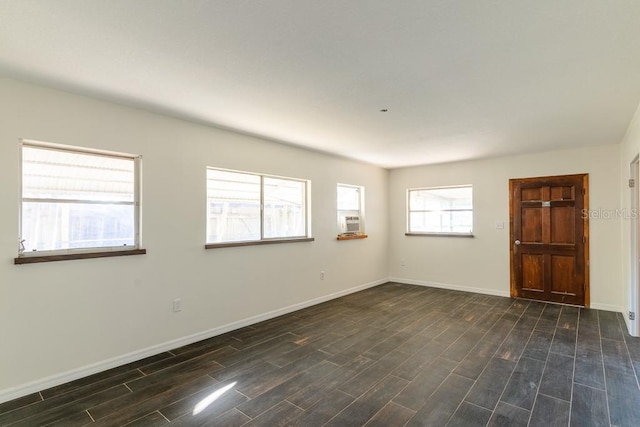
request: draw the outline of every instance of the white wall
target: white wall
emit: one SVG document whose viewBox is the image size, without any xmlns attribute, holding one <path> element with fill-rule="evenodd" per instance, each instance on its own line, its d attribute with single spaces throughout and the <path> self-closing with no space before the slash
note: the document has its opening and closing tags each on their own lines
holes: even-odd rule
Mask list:
<svg viewBox="0 0 640 427">
<path fill-rule="evenodd" d="M 383 282 L 387 276 L 388 172 L 380 168 L 141 111 L 6 79 L 0 79 L 0 323 L 2 343 L 0 354 L 0 401 L 7 399 L 158 351 L 166 346 L 200 338 L 287 307 Z M 17 255 L 19 183 L 19 138 L 46 141 L 143 155 L 143 245 L 148 255 L 46 263 L 16 266 L 12 260 Z M 312 229 L 315 242 L 205 250 L 205 166 L 215 166 L 312 180 Z M 336 242 L 336 186 L 337 182 L 366 186 L 367 239 Z M 173 298 L 183 298 L 183 311 L 175 315 L 170 309 Z M 326 271 L 326 279 L 321 282 L 319 271 Z"/>
<path fill-rule="evenodd" d="M 628 188 L 627 181 L 631 178 L 630 165 L 633 160 L 640 154 L 640 106 L 639 106 L 623 140 L 620 144 L 620 159 L 621 181 L 620 186 L 621 190 L 621 205 L 624 210 L 630 211 L 631 207 L 631 189 Z M 638 308 L 632 302 L 632 298 L 637 300 L 637 286 L 633 281 L 631 274 L 631 244 L 630 240 L 631 230 L 631 219 L 626 219 L 621 222 L 621 248 L 622 254 L 621 258 L 622 264 L 622 283 L 624 287 L 623 298 L 624 313 L 631 311 L 636 311 L 637 316 Z M 627 316 L 624 316 L 629 329 L 635 334 L 639 333 L 629 320 Z M 638 191 L 638 184 L 637 183 L 635 191 Z"/>
<path fill-rule="evenodd" d="M 396 280 L 408 283 L 433 283 L 448 287 L 509 296 L 509 202 L 508 179 L 518 178 L 583 173 L 589 173 L 590 209 L 616 210 L 620 205 L 620 195 L 617 189 L 620 182 L 619 145 L 607 145 L 599 147 L 567 150 L 474 161 L 398 169 L 390 171 L 390 276 Z M 474 193 L 474 238 L 405 236 L 406 220 L 406 189 L 416 187 L 445 186 L 472 184 Z M 606 219 L 590 220 L 591 307 L 622 311 L 624 290 L 621 283 L 620 219 Z M 495 229 L 495 221 L 504 221 L 504 230 Z"/>
</svg>

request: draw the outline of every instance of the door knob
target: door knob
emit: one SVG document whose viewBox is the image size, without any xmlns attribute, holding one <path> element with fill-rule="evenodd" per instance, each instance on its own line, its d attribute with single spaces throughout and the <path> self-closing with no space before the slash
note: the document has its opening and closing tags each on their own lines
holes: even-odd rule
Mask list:
<svg viewBox="0 0 640 427">
<path fill-rule="evenodd" d="M 521 243 L 521 241 L 519 240 L 515 240 L 515 245 L 520 245 Z"/>
</svg>

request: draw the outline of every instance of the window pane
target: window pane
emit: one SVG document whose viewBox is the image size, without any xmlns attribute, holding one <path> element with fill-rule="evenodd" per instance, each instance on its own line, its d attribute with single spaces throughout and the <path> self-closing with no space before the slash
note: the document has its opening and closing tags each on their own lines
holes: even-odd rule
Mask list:
<svg viewBox="0 0 640 427">
<path fill-rule="evenodd" d="M 297 237 L 305 236 L 305 182 L 272 178 L 264 177 L 264 238 Z"/>
<path fill-rule="evenodd" d="M 69 249 L 125 246 L 135 246 L 134 205 L 113 205 L 66 203 L 48 203 L 24 202 L 22 206 L 22 237 L 25 241 L 25 252 Z"/>
<path fill-rule="evenodd" d="M 363 226 L 363 213 L 361 208 L 363 201 L 363 187 L 337 184 L 337 228 L 338 234 L 349 233 L 361 233 L 364 231 Z M 359 218 L 359 221 L 354 220 L 354 217 Z"/>
<path fill-rule="evenodd" d="M 130 202 L 134 202 L 135 194 L 134 160 L 89 154 L 70 152 L 25 146 L 22 151 L 23 161 L 22 167 L 23 187 L 23 198 L 51 199 L 89 201 Z"/>
<path fill-rule="evenodd" d="M 472 209 L 472 187 L 456 187 L 454 188 L 442 188 L 434 189 L 410 190 L 410 211 L 423 210 L 431 210 L 468 209 Z"/>
<path fill-rule="evenodd" d="M 360 188 L 356 187 L 337 185 L 337 210 L 345 210 L 356 211 L 360 210 Z"/>
<path fill-rule="evenodd" d="M 445 233 L 471 233 L 472 229 L 472 221 L 473 215 L 472 211 L 445 211 L 443 212 L 411 212 L 410 217 L 411 231 L 414 232 L 436 233 L 440 232 Z"/>
<path fill-rule="evenodd" d="M 256 175 L 213 170 L 207 170 L 207 243 L 215 243 L 237 241 L 260 240 L 260 177 Z"/>
<path fill-rule="evenodd" d="M 473 228 L 472 193 L 472 186 L 460 187 L 409 190 L 409 232 L 440 233 L 471 233 Z"/>
</svg>

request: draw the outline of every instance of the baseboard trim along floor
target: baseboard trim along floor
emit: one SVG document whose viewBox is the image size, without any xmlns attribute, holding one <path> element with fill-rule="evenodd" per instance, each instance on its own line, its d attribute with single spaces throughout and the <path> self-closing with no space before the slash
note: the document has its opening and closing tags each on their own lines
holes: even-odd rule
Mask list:
<svg viewBox="0 0 640 427">
<path fill-rule="evenodd" d="M 12 400 L 42 390 L 53 387 L 116 367 L 140 360 L 154 355 L 213 337 L 247 326 L 315 305 L 379 285 L 387 283 L 389 279 L 385 278 L 344 290 L 285 307 L 265 313 L 240 320 L 207 330 L 152 346 L 55 375 L 51 376 L 16 387 L 0 391 L 0 403 Z"/>
</svg>

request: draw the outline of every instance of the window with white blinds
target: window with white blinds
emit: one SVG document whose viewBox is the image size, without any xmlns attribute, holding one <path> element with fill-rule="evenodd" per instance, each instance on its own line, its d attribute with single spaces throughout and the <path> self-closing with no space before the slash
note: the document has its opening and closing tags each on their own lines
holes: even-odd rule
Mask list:
<svg viewBox="0 0 640 427">
<path fill-rule="evenodd" d="M 22 199 L 20 217 L 20 256 L 55 254 L 82 251 L 99 251 L 135 249 L 139 248 L 139 184 L 138 180 L 139 156 L 123 154 L 111 154 L 80 148 L 22 141 Z"/>
<path fill-rule="evenodd" d="M 307 205 L 307 180 L 269 176 L 257 174 L 207 168 L 207 244 L 216 244 L 231 242 L 247 242 L 280 239 L 308 238 Z"/>
</svg>

